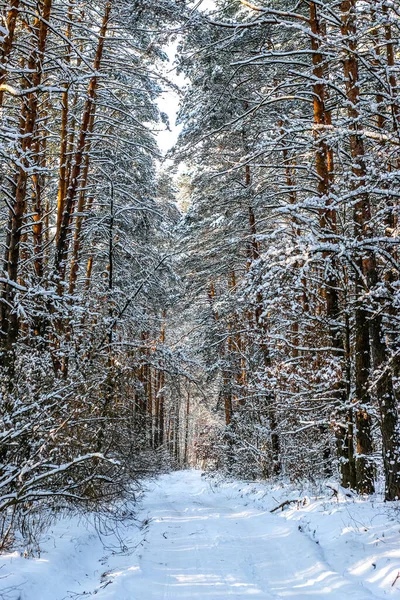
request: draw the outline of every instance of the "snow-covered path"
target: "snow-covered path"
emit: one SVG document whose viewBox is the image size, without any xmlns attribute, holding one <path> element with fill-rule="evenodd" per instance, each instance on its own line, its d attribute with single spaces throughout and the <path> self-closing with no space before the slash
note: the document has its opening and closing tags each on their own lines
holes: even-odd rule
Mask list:
<svg viewBox="0 0 400 600">
<path fill-rule="evenodd" d="M 291 491 L 284 487 L 274 490 L 260 484 L 228 483 L 215 487 L 197 471 L 181 471 L 162 476 L 148 483 L 138 516 L 141 529 L 128 513 L 117 533 L 100 534 L 89 521 L 69 516 L 54 523 L 41 541 L 41 556 L 25 560 L 17 551 L 0 557 L 0 598 L 8 600 L 79 600 L 92 596 L 99 600 L 244 600 L 251 598 L 262 600 L 366 600 L 398 597 L 400 580 L 399 518 L 395 508 L 392 517 L 382 503 L 359 500 L 337 502 L 323 497 L 297 508 L 295 504 L 284 513 L 270 514 L 269 509 L 286 498 Z"/>
<path fill-rule="evenodd" d="M 296 523 L 284 521 L 267 512 L 238 503 L 238 496 L 230 498 L 224 490 L 213 492 L 198 471 L 176 472 L 160 478 L 149 492 L 145 504 L 150 522 L 143 551 L 136 569 L 127 575 L 122 588 L 115 597 L 110 585 L 108 598 L 122 599 L 161 600 L 196 599 L 209 600 L 257 598 L 261 600 L 270 600 L 279 598 L 303 600 L 342 600 L 347 597 L 353 600 L 367 600 L 375 597 L 366 589 L 347 580 L 328 565 L 319 545 L 300 532 Z"/>
</svg>

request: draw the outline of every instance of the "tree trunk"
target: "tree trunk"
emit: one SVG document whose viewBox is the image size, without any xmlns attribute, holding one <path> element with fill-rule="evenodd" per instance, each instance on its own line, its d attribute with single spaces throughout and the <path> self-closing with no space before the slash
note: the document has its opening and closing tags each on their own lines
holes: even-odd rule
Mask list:
<svg viewBox="0 0 400 600">
<path fill-rule="evenodd" d="M 0 63 L 1 67 L 0 76 L 0 107 L 3 105 L 4 89 L 1 89 L 5 83 L 7 75 L 6 65 L 12 49 L 16 25 L 18 16 L 19 0 L 10 0 L 10 7 L 7 15 L 6 24 L 7 34 L 3 39 L 0 55 Z"/>
<path fill-rule="evenodd" d="M 38 6 L 38 13 L 32 27 L 36 44 L 29 57 L 25 88 L 34 90 L 26 93 L 23 102 L 21 114 L 21 152 L 20 165 L 16 174 L 15 197 L 11 218 L 7 262 L 7 274 L 9 282 L 4 285 L 4 295 L 7 305 L 2 314 L 1 330 L 6 336 L 5 344 L 7 353 L 10 353 L 18 335 L 19 327 L 18 312 L 14 308 L 15 285 L 18 281 L 21 247 L 21 240 L 22 230 L 26 213 L 26 202 L 29 160 L 28 155 L 32 148 L 37 118 L 39 99 L 37 89 L 41 82 L 43 73 L 43 61 L 48 31 L 48 24 L 51 12 L 52 0 L 42 0 Z"/>
<path fill-rule="evenodd" d="M 317 191 L 323 205 L 319 210 L 322 241 L 327 242 L 337 235 L 336 212 L 331 205 L 331 196 L 334 179 L 334 173 L 333 150 L 326 144 L 324 126 L 331 124 L 331 116 L 326 107 L 326 101 L 327 95 L 325 82 L 327 71 L 321 51 L 321 39 L 324 33 L 319 20 L 316 3 L 310 1 L 310 25 L 312 34 L 311 39 L 314 81 L 313 90 L 314 94 L 313 99 L 316 148 L 316 155 L 315 162 L 318 181 L 317 186 Z M 327 252 L 323 252 L 326 273 L 323 293 L 333 355 L 339 366 L 340 374 L 338 380 L 334 382 L 333 389 L 335 401 L 339 415 L 339 420 L 346 419 L 348 398 L 344 378 L 344 345 L 343 338 L 340 328 L 340 310 L 336 259 Z M 350 446 L 353 442 L 348 429 L 343 429 L 341 423 L 334 429 L 337 437 L 336 444 L 341 472 L 342 486 L 347 487 L 355 487 L 355 466 L 351 460 Z"/>
<path fill-rule="evenodd" d="M 365 268 L 366 264 L 360 250 L 354 261 L 356 266 L 355 281 L 356 306 L 355 311 L 355 400 L 357 407 L 355 414 L 357 437 L 356 474 L 358 491 L 362 493 L 372 493 L 374 489 L 374 466 L 372 461 L 373 443 L 371 429 L 371 419 L 370 410 L 371 400 L 369 392 L 370 358 L 371 342 L 369 328 L 369 316 L 365 306 L 364 289 L 364 279 L 367 274 Z M 359 89 L 355 0 L 342 0 L 340 7 L 341 13 L 341 31 L 344 43 L 345 57 L 343 62 L 346 92 L 348 103 L 348 115 L 350 122 L 350 151 L 352 159 L 353 187 L 355 191 L 359 190 L 358 199 L 354 207 L 354 231 L 356 240 L 363 242 L 370 234 L 370 221 L 371 217 L 369 197 L 365 189 L 366 179 L 365 151 L 362 133 L 359 128 Z"/>
<path fill-rule="evenodd" d="M 65 200 L 60 226 L 59 234 L 56 246 L 55 267 L 55 271 L 58 293 L 62 296 L 65 280 L 66 266 L 69 243 L 69 237 L 70 219 L 75 203 L 77 191 L 81 180 L 82 164 L 88 137 L 90 123 L 94 109 L 94 101 L 98 83 L 98 76 L 94 75 L 90 80 L 87 93 L 87 98 L 84 108 L 77 147 L 71 171 L 70 181 Z M 112 4 L 110 0 L 106 5 L 93 67 L 95 73 L 99 72 L 104 47 L 104 43 L 110 16 Z"/>
<path fill-rule="evenodd" d="M 189 431 L 190 409 L 190 389 L 187 393 L 186 407 L 185 422 L 185 431 L 184 454 L 184 466 L 188 467 L 188 458 L 189 436 Z"/>
</svg>

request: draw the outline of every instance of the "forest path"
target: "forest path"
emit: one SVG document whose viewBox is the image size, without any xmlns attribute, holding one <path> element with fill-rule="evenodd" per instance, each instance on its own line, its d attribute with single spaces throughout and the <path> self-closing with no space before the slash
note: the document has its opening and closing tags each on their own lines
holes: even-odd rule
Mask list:
<svg viewBox="0 0 400 600">
<path fill-rule="evenodd" d="M 198 471 L 178 471 L 150 480 L 139 505 L 124 502 L 125 518 L 99 523 L 95 515 L 67 515 L 54 521 L 41 537 L 41 554 L 27 560 L 17 551 L 0 555 L 0 600 L 83 600 L 90 597 L 102 600 L 244 600 L 251 598 L 262 600 L 368 600 L 398 596 L 398 576 L 400 564 L 398 512 L 387 512 L 382 503 L 322 500 L 308 503 L 296 510 L 295 505 L 284 513 L 270 514 L 269 509 L 287 497 L 290 491 L 283 488 L 273 491 L 266 486 L 236 482 L 214 486 Z"/>
<path fill-rule="evenodd" d="M 143 546 L 134 566 L 114 575 L 113 583 L 102 591 L 101 598 L 117 600 L 197 600 L 245 599 L 252 597 L 262 600 L 271 600 L 279 598 L 303 600 L 342 600 L 347 597 L 353 600 L 368 600 L 376 597 L 365 588 L 347 579 L 330 567 L 319 545 L 299 531 L 296 523 L 283 520 L 272 514 L 247 505 L 245 500 L 226 490 L 213 490 L 199 471 L 181 471 L 162 476 L 151 483 L 144 499 L 141 518 L 148 522 Z"/>
</svg>

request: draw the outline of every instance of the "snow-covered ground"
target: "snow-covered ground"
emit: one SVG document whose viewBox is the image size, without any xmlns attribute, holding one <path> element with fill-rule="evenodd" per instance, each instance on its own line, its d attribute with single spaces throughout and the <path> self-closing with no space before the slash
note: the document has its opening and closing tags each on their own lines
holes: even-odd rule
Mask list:
<svg viewBox="0 0 400 600">
<path fill-rule="evenodd" d="M 0 557 L 0 596 L 14 600 L 56 600 L 85 598 L 92 595 L 99 600 L 217 600 L 257 598 L 261 600 L 285 599 L 312 600 L 366 600 L 375 598 L 400 597 L 400 509 L 394 505 L 339 496 L 329 499 L 329 490 L 322 498 L 308 497 L 293 488 L 235 482 L 212 485 L 197 471 L 181 471 L 162 476 L 149 484 L 136 522 L 128 515 L 124 524 L 105 537 L 88 521 L 68 518 L 57 522 L 43 537 L 41 558 L 23 558 L 16 552 Z M 271 509 L 285 500 L 301 498 L 301 503 L 294 502 L 281 511 L 270 513 Z"/>
</svg>

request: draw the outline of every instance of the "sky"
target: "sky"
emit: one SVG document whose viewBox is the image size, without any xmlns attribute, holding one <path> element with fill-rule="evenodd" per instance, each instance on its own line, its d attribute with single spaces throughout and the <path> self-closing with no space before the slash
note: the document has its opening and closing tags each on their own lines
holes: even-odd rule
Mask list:
<svg viewBox="0 0 400 600">
<path fill-rule="evenodd" d="M 158 105 L 160 110 L 168 115 L 170 131 L 166 129 L 159 132 L 157 137 L 160 148 L 163 153 L 165 153 L 174 145 L 177 140 L 181 127 L 176 125 L 176 119 L 179 106 L 179 94 L 171 89 L 167 89 L 158 99 Z M 169 75 L 170 80 L 182 89 L 186 83 L 183 75 L 178 75 L 174 66 L 175 57 L 177 49 L 178 41 L 174 41 L 167 50 L 170 61 L 170 67 L 171 71 Z"/>
<path fill-rule="evenodd" d="M 159 132 L 157 137 L 159 146 L 162 152 L 165 153 L 176 143 L 181 127 L 176 125 L 176 118 L 179 106 L 179 94 L 171 90 L 167 90 L 159 97 L 158 104 L 160 110 L 168 115 L 169 121 L 170 131 L 165 129 Z M 186 83 L 184 76 L 176 74 L 176 69 L 174 65 L 175 58 L 179 41 L 178 40 L 170 44 L 166 51 L 170 61 L 170 70 L 169 77 L 171 81 L 183 89 Z M 215 0 L 203 0 L 198 4 L 197 8 L 205 11 L 209 11 L 215 8 Z"/>
</svg>

